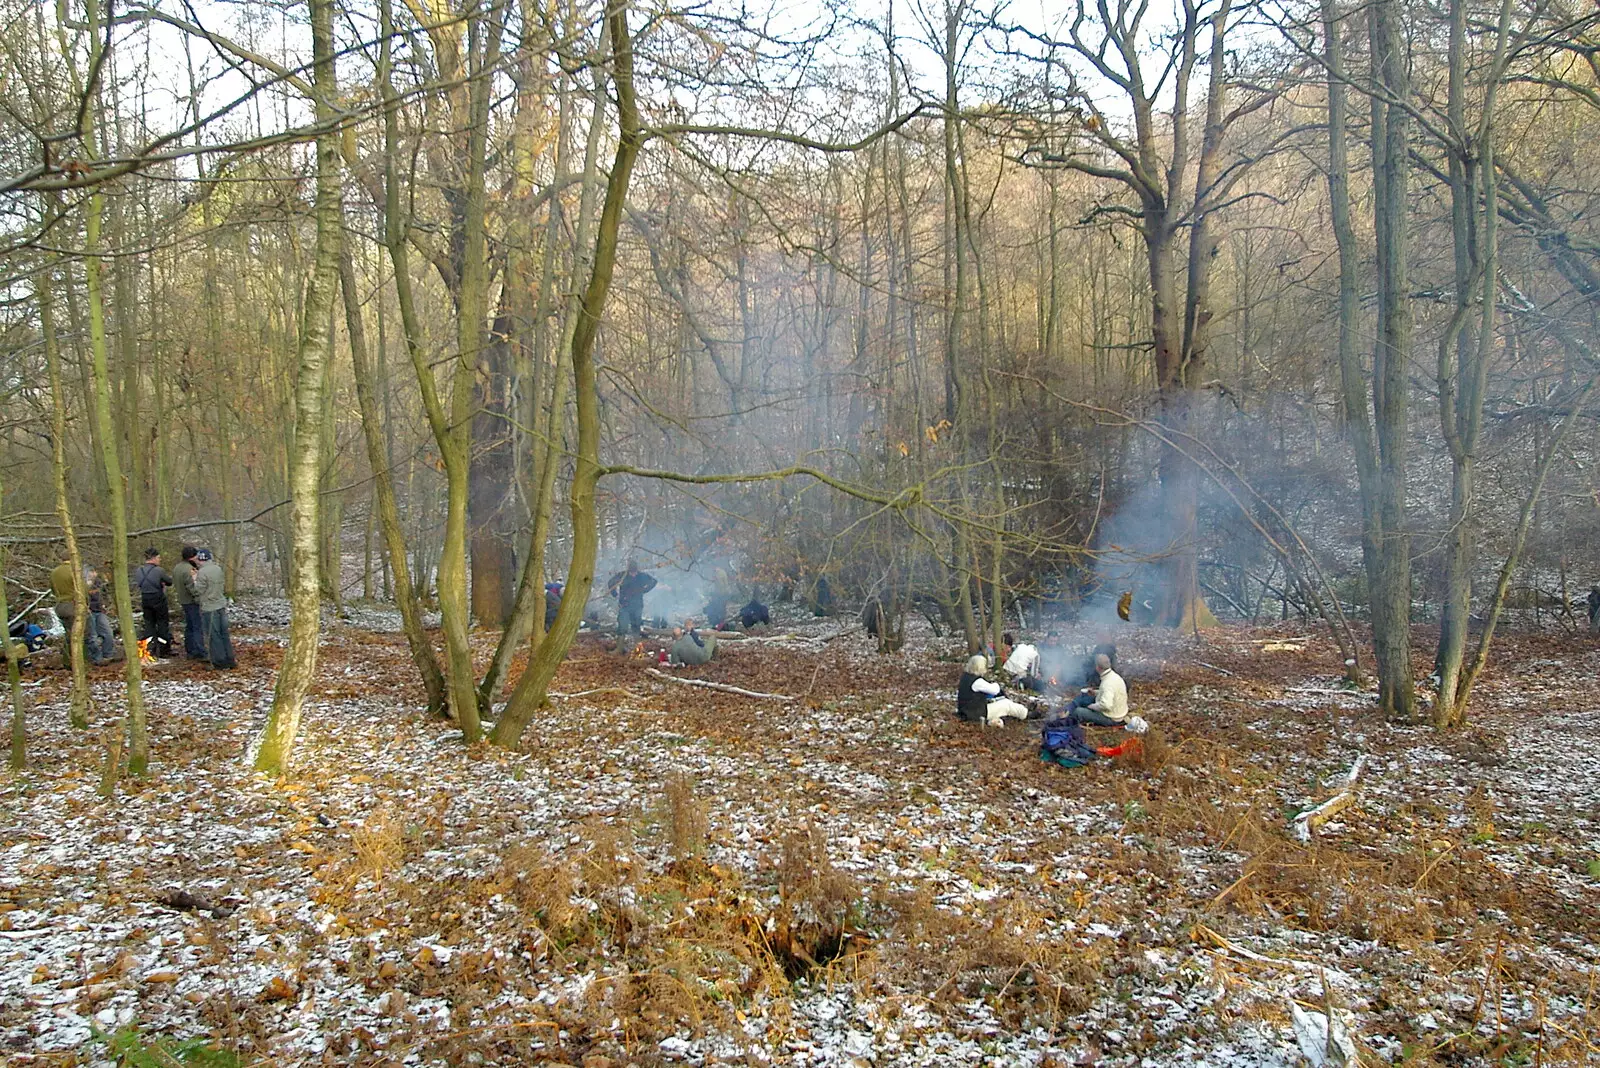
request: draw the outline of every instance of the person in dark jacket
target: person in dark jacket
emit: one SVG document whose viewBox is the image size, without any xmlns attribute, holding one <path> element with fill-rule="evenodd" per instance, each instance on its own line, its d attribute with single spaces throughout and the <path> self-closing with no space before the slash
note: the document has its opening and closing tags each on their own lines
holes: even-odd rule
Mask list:
<svg viewBox="0 0 1600 1068">
<path fill-rule="evenodd" d="M 616 573 L 607 583 L 607 592 L 618 599 L 617 634 L 621 636 L 642 632 L 644 596 L 657 585 L 657 580 L 647 572 L 641 571 L 636 561 L 629 560 L 624 571 Z"/>
<path fill-rule="evenodd" d="M 111 623 L 106 611 L 106 592 L 104 579 L 97 570 L 91 567 L 85 569 L 88 617 L 88 624 L 85 634 L 85 649 L 92 665 L 97 666 L 107 663 L 116 658 L 117 651 Z"/>
<path fill-rule="evenodd" d="M 729 593 L 720 589 L 713 591 L 704 610 L 708 625 L 714 629 L 722 630 L 726 628 L 728 616 Z"/>
<path fill-rule="evenodd" d="M 999 684 L 986 678 L 988 667 L 987 658 L 981 654 L 975 654 L 968 659 L 958 684 L 957 711 L 959 718 L 971 722 L 983 722 L 991 726 L 1000 724 L 1005 718 L 1027 719 L 1029 713 L 1026 707 L 1006 697 Z"/>
<path fill-rule="evenodd" d="M 884 626 L 886 613 L 881 602 L 877 597 L 873 596 L 868 598 L 864 604 L 859 617 L 862 624 L 870 636 L 877 637 Z"/>
<path fill-rule="evenodd" d="M 1600 585 L 1592 585 L 1587 597 L 1589 630 L 1590 634 L 1600 634 Z"/>
<path fill-rule="evenodd" d="M 553 627 L 556 616 L 559 610 L 564 591 L 563 584 L 552 582 L 545 585 L 545 628 L 547 632 Z"/>
<path fill-rule="evenodd" d="M 742 626 L 747 630 L 757 625 L 770 625 L 771 620 L 768 607 L 752 596 L 751 600 L 740 610 L 739 619 Z"/>
<path fill-rule="evenodd" d="M 830 616 L 835 612 L 835 606 L 834 599 L 830 584 L 825 576 L 819 576 L 814 584 L 811 604 L 813 615 L 817 617 Z"/>
<path fill-rule="evenodd" d="M 186 544 L 181 551 L 181 561 L 174 579 L 174 584 L 179 604 L 184 616 L 184 646 L 186 656 L 190 659 L 207 659 L 204 631 L 195 580 L 199 567 L 196 547 Z"/>
<path fill-rule="evenodd" d="M 143 564 L 134 572 L 133 581 L 140 598 L 144 622 L 144 638 L 149 639 L 148 648 L 152 656 L 165 657 L 173 655 L 167 588 L 173 585 L 173 578 L 161 565 L 161 553 L 157 547 L 146 548 Z"/>
</svg>

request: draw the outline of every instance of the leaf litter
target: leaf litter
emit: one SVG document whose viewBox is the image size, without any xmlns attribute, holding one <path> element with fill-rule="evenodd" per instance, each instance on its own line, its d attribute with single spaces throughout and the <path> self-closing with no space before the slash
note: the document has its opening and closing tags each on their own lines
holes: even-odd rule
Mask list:
<svg viewBox="0 0 1600 1068">
<path fill-rule="evenodd" d="M 242 757 L 264 720 L 282 642 L 278 603 L 264 601 L 239 628 L 241 670 L 225 676 L 171 664 L 150 681 L 152 772 L 107 801 L 96 794 L 103 729 L 119 711 L 116 671 L 95 672 L 96 720 L 88 732 L 68 728 L 62 672 L 31 679 L 30 766 L 0 789 L 0 1051 L 19 1066 L 112 1063 L 95 1036 L 135 1025 L 142 1034 L 207 1039 L 249 1061 L 279 1065 L 546 1064 L 1045 1065 L 1295 1065 L 1337 1046 L 1373 1063 L 1583 1063 L 1600 1052 L 1600 818 L 1600 652 L 1581 638 L 1519 634 L 1505 640 L 1465 732 L 1382 722 L 1367 694 L 1345 692 L 1327 672 L 1334 650 L 1284 630 L 1230 628 L 1201 639 L 1130 627 L 1118 632 L 1137 708 L 1156 728 L 1142 753 L 1070 772 L 1039 763 L 1032 724 L 982 731 L 950 716 L 958 650 L 913 621 L 904 650 L 886 658 L 834 621 L 780 620 L 795 640 L 723 643 L 724 653 L 691 676 L 801 698 L 781 705 L 664 683 L 597 635 L 580 638 L 552 688 L 588 697 L 553 700 L 518 753 L 466 745 L 451 723 L 428 719 L 393 621 L 374 608 L 329 623 L 293 778 L 277 784 L 251 774 Z M 1299 843 L 1292 816 L 1332 795 L 1360 754 L 1367 755 L 1356 800 Z"/>
</svg>

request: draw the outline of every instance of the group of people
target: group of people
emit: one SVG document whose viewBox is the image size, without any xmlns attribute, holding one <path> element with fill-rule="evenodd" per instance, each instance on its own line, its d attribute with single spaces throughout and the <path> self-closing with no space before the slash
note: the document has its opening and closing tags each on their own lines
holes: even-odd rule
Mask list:
<svg viewBox="0 0 1600 1068">
<path fill-rule="evenodd" d="M 139 639 L 151 657 L 165 658 L 177 656 L 171 626 L 169 591 L 175 591 L 184 619 L 184 653 L 191 659 L 208 661 L 214 669 L 227 670 L 237 666 L 228 619 L 224 572 L 210 549 L 187 545 L 182 548 L 176 576 L 162 566 L 162 554 L 156 546 L 145 549 L 143 562 L 132 575 L 132 591 L 138 596 L 143 620 Z M 106 583 L 97 568 L 86 567 L 80 579 L 70 561 L 63 560 L 51 573 L 51 589 L 56 602 L 53 609 L 69 634 L 64 646 L 70 650 L 70 634 L 81 589 L 87 609 L 83 655 L 96 667 L 115 659 L 118 654 L 108 611 Z"/>
<path fill-rule="evenodd" d="M 957 714 L 963 720 L 995 726 L 1009 718 L 1023 720 L 1038 718 L 1042 720 L 1041 759 L 1067 766 L 1079 766 L 1096 758 L 1098 751 L 1089 745 L 1082 730 L 1086 726 L 1106 727 L 1144 733 L 1144 720 L 1130 714 L 1127 683 L 1115 667 L 1116 647 L 1108 644 L 1095 647 L 1083 669 L 1081 689 L 1069 699 L 1051 700 L 1041 668 L 1042 655 L 1032 643 L 1015 643 L 1011 634 L 1005 634 L 999 651 L 1005 658 L 998 672 L 991 673 L 991 661 L 982 653 L 970 656 L 960 677 L 957 692 Z M 1020 700 L 1008 693 L 1001 680 L 1009 681 L 1023 696 Z"/>
<path fill-rule="evenodd" d="M 611 575 L 606 584 L 607 593 L 618 601 L 616 631 L 618 638 L 641 635 L 645 621 L 644 597 L 659 584 L 653 575 L 641 569 L 637 561 L 629 559 L 623 570 Z M 771 624 L 770 609 L 753 594 L 748 602 L 736 612 L 730 612 L 729 606 L 736 599 L 719 584 L 703 611 L 706 621 L 713 630 L 726 631 L 736 625 L 746 629 Z M 560 598 L 559 586 L 552 592 L 547 586 L 547 621 L 552 620 Z M 691 620 L 685 620 L 685 626 L 691 639 L 695 633 Z"/>
</svg>

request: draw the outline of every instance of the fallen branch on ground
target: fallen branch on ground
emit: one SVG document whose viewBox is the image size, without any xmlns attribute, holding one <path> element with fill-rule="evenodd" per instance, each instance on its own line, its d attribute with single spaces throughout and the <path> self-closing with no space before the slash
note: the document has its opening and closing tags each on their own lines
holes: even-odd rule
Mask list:
<svg viewBox="0 0 1600 1068">
<path fill-rule="evenodd" d="M 1351 804 L 1355 799 L 1355 786 L 1367 759 L 1366 754 L 1360 754 L 1353 763 L 1339 792 L 1320 804 L 1297 815 L 1293 820 L 1296 837 L 1304 843 L 1310 840 L 1312 830 Z"/>
<path fill-rule="evenodd" d="M 1231 671 L 1203 661 L 1197 661 L 1198 666 L 1204 667 L 1217 672 L 1225 676 L 1234 677 L 1235 673 Z"/>
<path fill-rule="evenodd" d="M 752 691 L 729 685 L 705 680 L 679 678 L 652 668 L 645 670 L 647 674 L 663 680 L 683 685 L 711 689 L 757 699 L 787 702 L 795 700 L 792 696 Z"/>
</svg>

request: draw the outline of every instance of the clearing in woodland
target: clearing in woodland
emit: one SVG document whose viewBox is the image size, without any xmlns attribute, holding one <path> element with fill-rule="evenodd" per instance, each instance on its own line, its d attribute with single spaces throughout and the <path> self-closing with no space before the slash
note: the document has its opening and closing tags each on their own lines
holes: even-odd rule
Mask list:
<svg viewBox="0 0 1600 1068">
<path fill-rule="evenodd" d="M 1306 1063 L 1332 1031 L 1366 1063 L 1585 1065 L 1600 1057 L 1600 649 L 1585 637 L 1507 636 L 1470 731 L 1449 734 L 1383 721 L 1369 696 L 1339 687 L 1327 638 L 1234 626 L 1197 638 L 1130 626 L 1118 635 L 1135 709 L 1153 724 L 1142 753 L 1069 771 L 1038 761 L 1036 723 L 985 729 L 952 716 L 959 647 L 913 626 L 904 650 L 886 659 L 836 621 L 807 621 L 784 640 L 728 641 L 717 661 L 681 674 L 798 698 L 784 703 L 671 684 L 648 673 L 651 663 L 581 638 L 555 680 L 556 697 L 518 752 L 463 745 L 459 728 L 430 718 L 400 635 L 346 625 L 328 631 L 294 776 L 277 782 L 251 773 L 244 752 L 267 715 L 282 629 L 240 626 L 240 671 L 224 676 L 175 665 L 150 684 L 152 771 L 110 802 L 97 795 L 100 732 L 69 729 L 65 672 L 33 681 L 33 765 L 5 780 L 0 809 L 0 1044 L 16 1066 L 106 1063 L 327 1064 L 1261 1065 Z M 1300 842 L 1292 817 L 1334 793 L 1364 754 L 1354 798 Z M 122 699 L 113 668 L 95 677 L 99 729 Z"/>
</svg>

